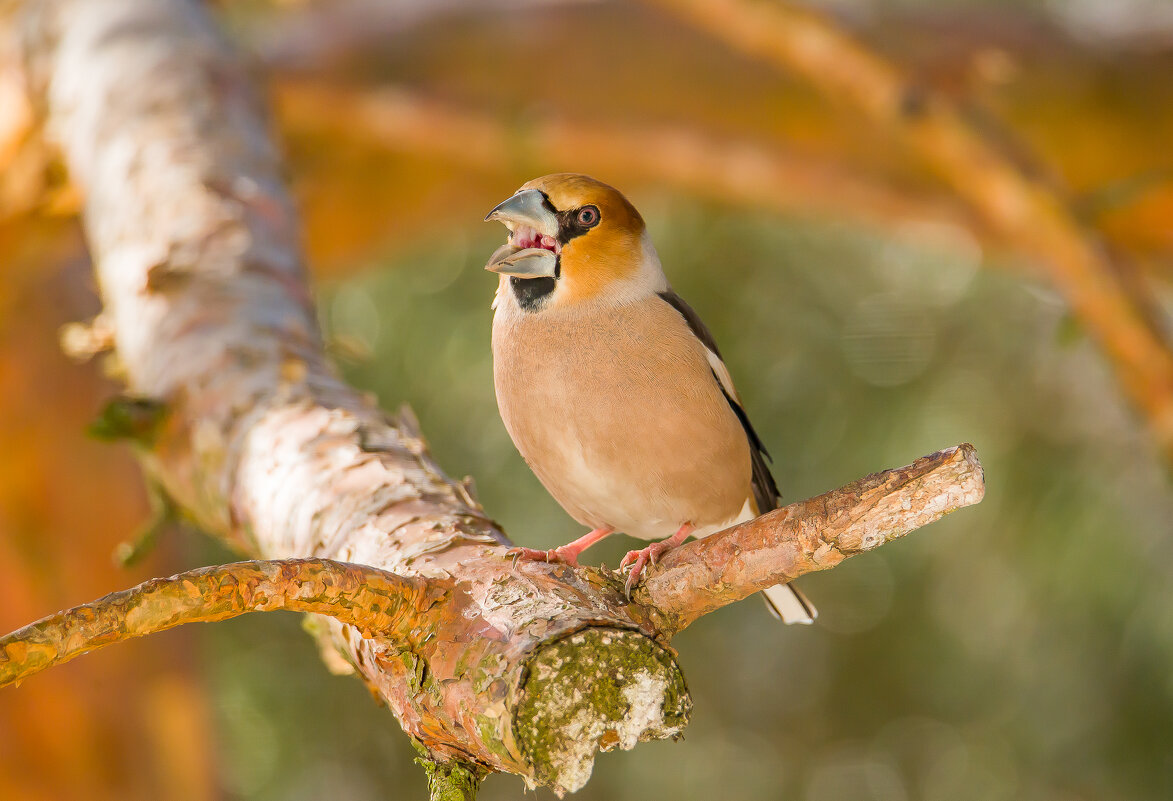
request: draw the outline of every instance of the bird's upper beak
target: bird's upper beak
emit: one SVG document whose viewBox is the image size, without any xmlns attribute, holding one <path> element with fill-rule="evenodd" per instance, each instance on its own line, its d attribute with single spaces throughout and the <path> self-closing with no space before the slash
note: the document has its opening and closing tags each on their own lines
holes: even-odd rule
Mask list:
<svg viewBox="0 0 1173 801">
<path fill-rule="evenodd" d="M 533 228 L 540 234 L 555 238 L 559 232 L 559 223 L 557 217 L 546 207 L 544 195 L 538 189 L 527 189 L 518 192 L 494 208 L 485 218 L 485 222 L 496 220 L 503 222 L 511 230 L 520 225 Z"/>
<path fill-rule="evenodd" d="M 523 278 L 558 277 L 558 258 L 561 248 L 558 241 L 559 225 L 557 217 L 546 207 L 544 195 L 536 189 L 527 189 L 519 192 L 497 206 L 486 216 L 485 221 L 497 220 L 505 224 L 512 232 L 509 241 L 493 253 L 485 270 Z"/>
</svg>

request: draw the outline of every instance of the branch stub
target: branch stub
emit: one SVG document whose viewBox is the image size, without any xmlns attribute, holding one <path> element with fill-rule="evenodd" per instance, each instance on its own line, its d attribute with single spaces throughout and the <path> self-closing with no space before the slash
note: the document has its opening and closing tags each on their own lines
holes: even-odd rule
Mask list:
<svg viewBox="0 0 1173 801">
<path fill-rule="evenodd" d="M 671 654 L 651 639 L 634 631 L 596 627 L 580 631 L 540 649 L 529 664 L 514 725 L 516 737 L 535 772 L 530 782 L 549 786 L 560 795 L 580 789 L 590 777 L 596 751 L 618 748 L 630 750 L 637 742 L 678 736 L 687 723 L 692 704 L 682 672 Z"/>
</svg>

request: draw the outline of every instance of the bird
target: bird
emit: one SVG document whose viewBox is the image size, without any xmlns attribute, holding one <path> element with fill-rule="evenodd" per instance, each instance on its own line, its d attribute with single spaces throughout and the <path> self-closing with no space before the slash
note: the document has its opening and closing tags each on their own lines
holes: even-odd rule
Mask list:
<svg viewBox="0 0 1173 801">
<path fill-rule="evenodd" d="M 545 488 L 572 518 L 591 530 L 575 541 L 547 551 L 515 547 L 513 557 L 575 564 L 585 549 L 616 532 L 653 543 L 627 553 L 619 566 L 629 570 L 625 586 L 628 598 L 646 567 L 691 536 L 703 537 L 777 508 L 780 497 L 763 444 L 750 422 L 717 344 L 697 313 L 670 286 L 641 215 L 620 190 L 586 175 L 556 172 L 530 181 L 489 212 L 485 221 L 499 221 L 509 229 L 508 240 L 490 256 L 486 269 L 500 276 L 493 304 L 492 343 L 494 385 L 500 414 L 513 443 Z M 792 583 L 763 590 L 769 608 L 786 623 L 813 623 L 817 610 Z"/>
</svg>

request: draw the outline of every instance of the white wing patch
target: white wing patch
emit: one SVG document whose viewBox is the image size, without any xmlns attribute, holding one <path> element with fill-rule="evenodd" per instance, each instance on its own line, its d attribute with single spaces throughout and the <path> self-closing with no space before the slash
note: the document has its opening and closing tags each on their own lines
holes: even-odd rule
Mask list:
<svg viewBox="0 0 1173 801">
<path fill-rule="evenodd" d="M 740 405 L 740 398 L 733 384 L 732 378 L 726 366 L 721 358 L 706 346 L 704 346 L 707 360 L 722 387 L 727 395 Z"/>
</svg>

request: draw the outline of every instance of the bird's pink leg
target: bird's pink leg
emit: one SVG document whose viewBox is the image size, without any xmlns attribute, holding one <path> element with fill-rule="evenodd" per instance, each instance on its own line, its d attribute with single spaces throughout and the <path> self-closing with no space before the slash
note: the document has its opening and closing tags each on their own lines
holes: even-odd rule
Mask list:
<svg viewBox="0 0 1173 801">
<path fill-rule="evenodd" d="M 649 563 L 654 565 L 661 556 L 668 551 L 682 544 L 695 528 L 691 523 L 684 523 L 675 534 L 664 540 L 653 543 L 642 549 L 630 551 L 624 557 L 620 564 L 620 569 L 630 565 L 631 569 L 625 584 L 625 592 L 629 600 L 632 591 L 637 584 L 644 568 Z"/>
<path fill-rule="evenodd" d="M 544 551 L 521 547 L 516 547 L 509 550 L 507 555 L 520 559 L 535 561 L 560 562 L 574 566 L 578 565 L 577 559 L 580 554 L 592 545 L 614 533 L 614 529 L 609 527 L 603 527 L 595 529 L 572 542 L 554 549 Z"/>
</svg>

